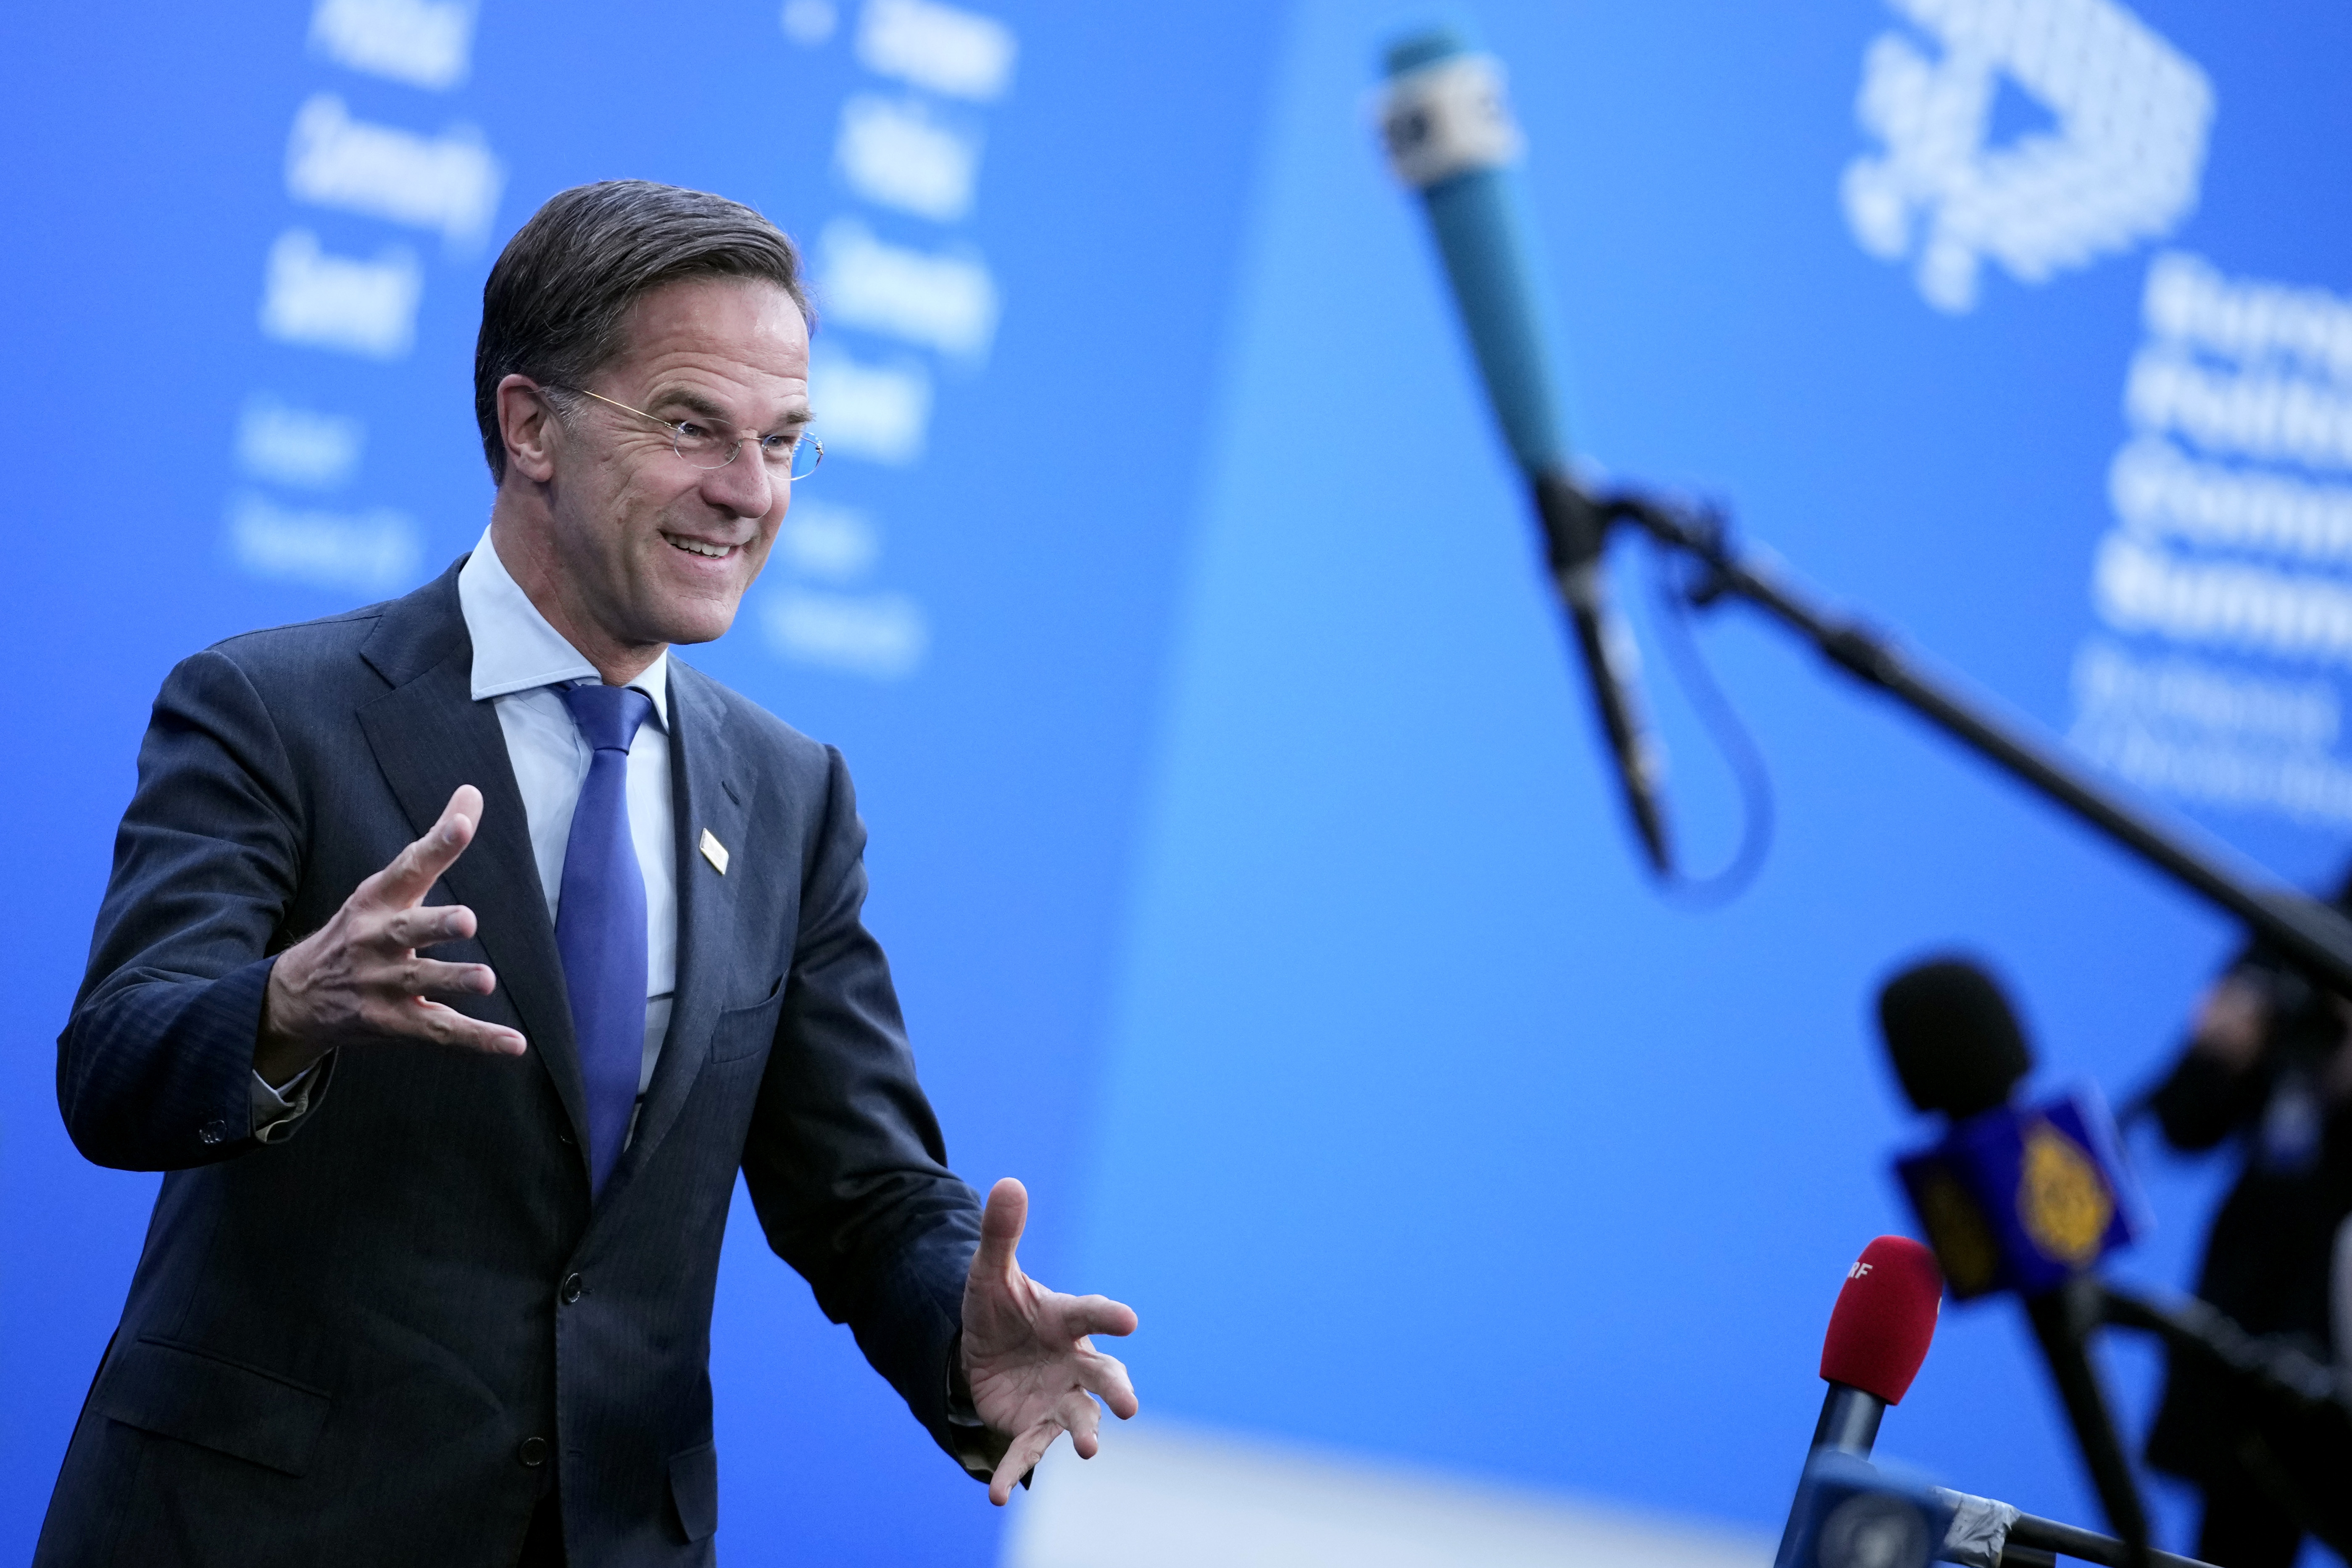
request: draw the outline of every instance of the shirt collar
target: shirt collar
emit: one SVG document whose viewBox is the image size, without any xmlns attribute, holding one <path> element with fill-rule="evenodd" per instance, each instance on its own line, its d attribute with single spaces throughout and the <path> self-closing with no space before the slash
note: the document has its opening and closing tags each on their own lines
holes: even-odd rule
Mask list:
<svg viewBox="0 0 2352 1568">
<path fill-rule="evenodd" d="M 600 680 L 599 673 L 541 614 L 502 564 L 488 529 L 458 574 L 460 608 L 473 647 L 471 697 L 477 700 L 581 679 Z M 627 685 L 644 692 L 652 701 L 656 721 L 667 730 L 667 648 Z"/>
</svg>

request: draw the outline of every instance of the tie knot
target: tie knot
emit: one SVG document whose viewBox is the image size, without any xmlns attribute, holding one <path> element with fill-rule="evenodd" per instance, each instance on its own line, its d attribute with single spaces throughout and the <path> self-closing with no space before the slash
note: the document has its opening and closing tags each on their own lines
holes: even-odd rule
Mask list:
<svg viewBox="0 0 2352 1568">
<path fill-rule="evenodd" d="M 651 699 L 635 688 L 590 682 L 562 688 L 560 692 L 581 734 L 593 751 L 629 752 L 638 729 L 654 710 Z"/>
</svg>

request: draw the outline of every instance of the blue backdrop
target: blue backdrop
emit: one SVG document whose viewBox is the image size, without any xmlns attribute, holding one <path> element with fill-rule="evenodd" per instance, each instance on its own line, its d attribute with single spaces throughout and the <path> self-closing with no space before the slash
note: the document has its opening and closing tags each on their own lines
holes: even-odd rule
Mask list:
<svg viewBox="0 0 2352 1568">
<path fill-rule="evenodd" d="M 1768 1528 L 1787 1507 L 1827 1303 L 1859 1242 L 1905 1223 L 1883 1157 L 1911 1137 L 1866 1023 L 1876 981 L 1927 947 L 1967 946 L 2009 976 L 2050 1068 L 2137 1088 L 2235 935 L 2225 923 L 1734 609 L 1701 633 L 1777 782 L 1780 841 L 1752 892 L 1710 914 L 1662 904 L 1636 870 L 1511 482 L 1413 208 L 1381 168 L 1366 100 L 1380 43 L 1423 9 L 1342 0 L 1163 8 L 796 0 L 672 11 L 520 0 L 295 0 L 247 7 L 17 7 L 0 22 L 0 126 L 15 205 L 0 237 L 16 496 L 9 724 L 33 761 L 7 773 L 0 1277 L 0 1553 L 23 1554 L 133 1262 L 154 1181 L 82 1164 L 57 1122 L 48 1047 L 71 999 L 148 700 L 171 661 L 216 637 L 404 590 L 473 542 L 488 505 L 468 392 L 478 283 L 500 243 L 554 189 L 620 174 L 696 184 L 754 202 L 804 240 L 824 311 L 815 399 L 831 453 L 730 637 L 688 657 L 848 753 L 873 831 L 874 905 L 958 1165 L 978 1184 L 1019 1173 L 1036 1194 L 1032 1271 L 1138 1305 L 1131 1362 L 1151 1412 Z M 2352 234 L 2338 193 L 2352 20 L 2279 3 L 1494 4 L 1475 19 L 1512 75 L 1583 450 L 1611 469 L 1727 497 L 1746 528 L 2108 769 L 2293 880 L 2330 880 L 2352 822 L 2338 713 L 2352 630 Z M 714 1349 L 731 1561 L 992 1562 L 997 1523 L 762 1247 L 748 1218 L 730 1231 Z M 1956 1310 L 1885 1446 L 1963 1486 L 2062 1517 L 2093 1516 L 2013 1311 Z M 2127 1269 L 2181 1285 L 2222 1172 L 2141 1143 L 2161 1228 Z M 1654 658 L 1681 816 L 1700 858 L 1728 851 L 1737 803 Z M 2129 1352 L 2112 1363 L 2137 1424 L 2153 1368 Z"/>
</svg>

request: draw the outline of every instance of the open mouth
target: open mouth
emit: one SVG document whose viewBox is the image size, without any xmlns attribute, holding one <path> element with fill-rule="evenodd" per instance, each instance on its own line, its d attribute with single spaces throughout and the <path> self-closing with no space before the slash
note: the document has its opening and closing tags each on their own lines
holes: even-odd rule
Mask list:
<svg viewBox="0 0 2352 1568">
<path fill-rule="evenodd" d="M 732 555 L 740 547 L 697 540 L 664 532 L 663 538 L 674 548 L 690 554 L 711 559 L 724 559 Z"/>
</svg>

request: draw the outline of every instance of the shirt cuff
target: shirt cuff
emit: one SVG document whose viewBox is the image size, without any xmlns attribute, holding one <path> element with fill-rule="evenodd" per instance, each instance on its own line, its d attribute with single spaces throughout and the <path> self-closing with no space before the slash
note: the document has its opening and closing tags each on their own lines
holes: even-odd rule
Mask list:
<svg viewBox="0 0 2352 1568">
<path fill-rule="evenodd" d="M 309 1066 L 284 1085 L 274 1088 L 256 1071 L 250 1075 L 249 1096 L 252 1137 L 264 1144 L 275 1142 L 292 1132 L 296 1123 L 310 1110 L 314 1088 L 320 1083 L 323 1057 Z"/>
</svg>

